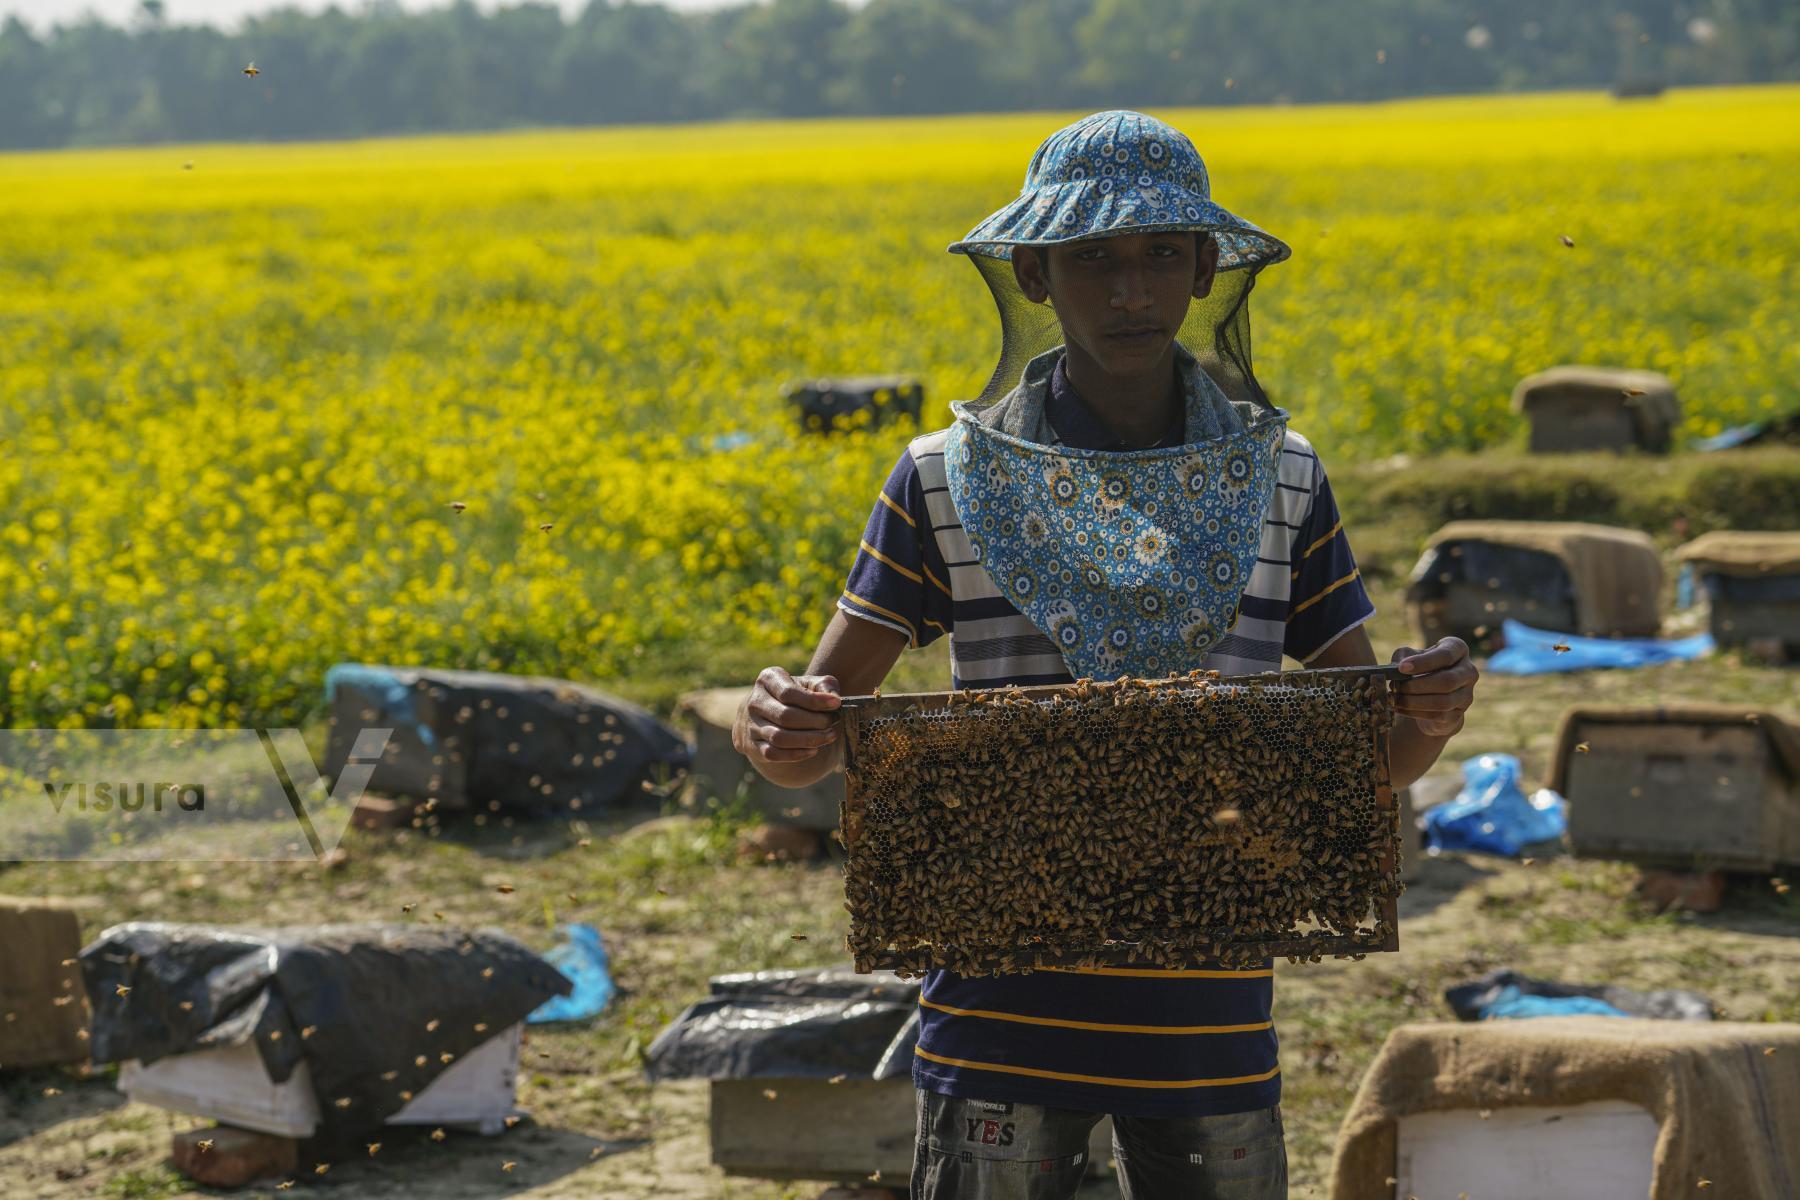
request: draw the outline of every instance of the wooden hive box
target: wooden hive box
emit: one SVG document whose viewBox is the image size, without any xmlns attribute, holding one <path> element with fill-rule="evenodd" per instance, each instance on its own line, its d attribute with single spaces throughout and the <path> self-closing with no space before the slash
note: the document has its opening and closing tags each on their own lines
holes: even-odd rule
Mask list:
<svg viewBox="0 0 1800 1200">
<path fill-rule="evenodd" d="M 914 378 L 895 375 L 814 379 L 790 388 L 788 398 L 797 410 L 803 432 L 824 434 L 858 428 L 873 428 L 890 423 L 903 416 L 910 417 L 915 424 L 921 419 L 924 397 L 924 386 Z"/>
<path fill-rule="evenodd" d="M 1593 637 L 1654 637 L 1661 625 L 1662 565 L 1654 544 L 1642 532 L 1586 523 L 1514 521 L 1455 521 L 1430 536 L 1409 580 L 1406 596 L 1409 615 L 1427 644 L 1454 635 L 1474 646 L 1496 646 L 1503 621 L 1509 617 L 1534 628 Z"/>
<path fill-rule="evenodd" d="M 1565 365 L 1538 372 L 1518 382 L 1512 396 L 1513 411 L 1524 415 L 1531 422 L 1529 449 L 1535 453 L 1638 449 L 1659 454 L 1668 450 L 1681 414 L 1674 387 L 1668 376 L 1652 371 L 1573 365 Z"/>
<path fill-rule="evenodd" d="M 785 788 L 765 780 L 732 745 L 731 730 L 738 707 L 746 694 L 743 688 L 716 688 L 689 693 L 679 700 L 677 711 L 689 726 L 693 743 L 693 772 L 702 790 L 729 802 L 744 787 L 747 803 L 769 824 L 827 832 L 837 827 L 844 790 L 844 775 L 837 771 L 804 788 Z"/>
<path fill-rule="evenodd" d="M 1676 559 L 1695 574 L 1708 599 L 1710 633 L 1720 645 L 1752 645 L 1763 642 L 1779 646 L 1784 657 L 1800 658 L 1800 532 L 1755 532 L 1719 531 L 1705 534 L 1678 549 Z"/>
<path fill-rule="evenodd" d="M 1713 1195 L 1773 1200 L 1794 1195 L 1787 1182 L 1800 1177 L 1800 1140 L 1791 1135 L 1800 1122 L 1800 1025 L 1565 1015 L 1535 1019 L 1403 1024 L 1394 1028 L 1365 1074 L 1339 1130 L 1330 1181 L 1329 1200 L 1448 1200 L 1461 1194 L 1473 1200 L 1636 1200 Z"/>
<path fill-rule="evenodd" d="M 366 727 L 392 730 L 367 787 L 372 792 L 435 802 L 441 810 L 594 810 L 633 797 L 640 782 L 685 770 L 690 756 L 684 739 L 647 711 L 588 685 L 549 677 L 342 662 L 327 671 L 326 691 L 331 710 L 325 774 L 334 780 L 343 769 L 358 737 Z"/>
<path fill-rule="evenodd" d="M 1548 784 L 1570 801 L 1570 840 L 1577 855 L 1705 870 L 1771 871 L 1780 863 L 1800 863 L 1800 737 L 1789 717 L 1739 706 L 1690 704 L 1664 707 L 1575 706 L 1562 715 Z"/>
<path fill-rule="evenodd" d="M 0 1070 L 79 1062 L 89 1057 L 84 1036 L 89 1013 L 79 965 L 64 962 L 75 958 L 81 950 L 79 923 L 74 910 L 56 901 L 21 897 L 0 897 Z"/>
</svg>

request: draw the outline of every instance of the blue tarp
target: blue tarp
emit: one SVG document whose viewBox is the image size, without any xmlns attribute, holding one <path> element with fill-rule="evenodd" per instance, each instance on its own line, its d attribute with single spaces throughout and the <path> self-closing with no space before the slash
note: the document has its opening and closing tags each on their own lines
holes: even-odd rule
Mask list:
<svg viewBox="0 0 1800 1200">
<path fill-rule="evenodd" d="M 1520 761 L 1515 756 L 1503 754 L 1484 754 L 1461 763 L 1465 785 L 1454 799 L 1426 811 L 1423 820 L 1426 844 L 1434 850 L 1478 851 L 1514 857 L 1527 845 L 1561 838 L 1566 828 L 1566 802 L 1557 794 L 1544 788 L 1528 799 L 1519 784 Z"/>
<path fill-rule="evenodd" d="M 1487 669 L 1500 674 L 1527 675 L 1601 668 L 1631 668 L 1702 657 L 1716 648 L 1709 632 L 1675 640 L 1590 638 L 1535 629 L 1508 618 L 1502 624 L 1504 648 L 1488 658 Z M 1568 647 L 1562 652 L 1553 648 L 1558 644 Z"/>
<path fill-rule="evenodd" d="M 531 1012 L 525 1019 L 530 1023 L 582 1020 L 596 1015 L 604 1009 L 615 991 L 608 969 L 608 958 L 598 931 L 591 924 L 579 923 L 562 925 L 563 940 L 541 957 L 575 985 L 570 993 L 553 997 Z"/>
<path fill-rule="evenodd" d="M 1527 994 L 1515 984 L 1501 989 L 1498 995 L 1481 1010 L 1481 1020 L 1512 1019 L 1574 1015 L 1598 1015 L 1624 1017 L 1629 1014 L 1602 1000 L 1586 996 L 1550 996 Z"/>
</svg>

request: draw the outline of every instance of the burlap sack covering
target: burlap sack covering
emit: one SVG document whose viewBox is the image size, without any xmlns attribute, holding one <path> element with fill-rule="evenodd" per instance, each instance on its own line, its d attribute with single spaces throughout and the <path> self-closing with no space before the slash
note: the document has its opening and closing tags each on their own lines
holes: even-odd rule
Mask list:
<svg viewBox="0 0 1800 1200">
<path fill-rule="evenodd" d="M 1482 541 L 1540 551 L 1560 559 L 1574 586 L 1579 629 L 1571 631 L 1585 636 L 1650 637 L 1660 632 L 1661 559 L 1650 537 L 1638 531 L 1586 523 L 1515 521 L 1456 521 L 1443 526 L 1426 541 L 1426 552 L 1445 542 Z"/>
<path fill-rule="evenodd" d="M 1717 574 L 1752 578 L 1776 575 L 1800 574 L 1800 532 L 1757 532 L 1718 531 L 1706 534 L 1683 545 L 1676 552 L 1677 561 L 1693 564 L 1698 574 Z"/>
<path fill-rule="evenodd" d="M 1739 1022 L 1696 1022 L 1581 1016 L 1455 1024 L 1421 1023 L 1396 1027 L 1369 1068 L 1340 1130 L 1332 1171 L 1331 1200 L 1373 1200 L 1393 1196 L 1398 1117 L 1422 1112 L 1514 1106 L 1564 1106 L 1615 1099 L 1643 1106 L 1659 1124 L 1650 1200 L 1689 1200 L 1697 1194 L 1744 1200 L 1791 1200 L 1800 1195 L 1800 1025 Z M 1710 1190 L 1696 1192 L 1700 1179 L 1712 1180 Z"/>
<path fill-rule="evenodd" d="M 1529 375 L 1517 383 L 1510 400 L 1514 413 L 1525 413 L 1540 405 L 1553 405 L 1601 398 L 1616 399 L 1631 410 L 1633 423 L 1646 443 L 1660 442 L 1680 420 L 1680 408 L 1673 382 L 1663 373 L 1648 370 L 1577 365 L 1562 365 Z"/>
<path fill-rule="evenodd" d="M 1800 719 L 1770 710 L 1730 704 L 1691 702 L 1664 706 L 1576 705 L 1564 710 L 1555 735 L 1547 787 L 1566 795 L 1567 771 L 1576 746 L 1583 740 L 1582 727 L 1603 723 L 1640 725 L 1661 723 L 1731 725 L 1755 724 L 1768 740 L 1777 763 L 1783 767 L 1789 779 L 1800 783 Z M 1800 789 L 1790 789 L 1792 802 L 1800 806 Z"/>
</svg>

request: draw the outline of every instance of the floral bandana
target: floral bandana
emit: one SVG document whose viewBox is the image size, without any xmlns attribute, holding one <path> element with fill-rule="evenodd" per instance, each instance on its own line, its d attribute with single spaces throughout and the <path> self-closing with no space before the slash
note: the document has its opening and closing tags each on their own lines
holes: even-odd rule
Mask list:
<svg viewBox="0 0 1800 1200">
<path fill-rule="evenodd" d="M 1018 390 L 986 412 L 958 402 L 944 453 L 949 493 L 977 558 L 1006 599 L 1055 644 L 1073 676 L 1109 680 L 1128 675 L 1157 676 L 1194 667 L 1230 628 L 1258 557 L 1262 524 L 1275 490 L 1288 413 L 1274 407 L 1220 436 L 1171 448 L 1122 452 L 1085 450 L 1030 440 L 982 418 L 1007 409 L 1004 427 L 1036 429 L 1053 354 L 1034 360 Z M 1184 370 L 1190 416 L 1197 406 L 1196 388 L 1217 390 L 1204 371 Z"/>
</svg>

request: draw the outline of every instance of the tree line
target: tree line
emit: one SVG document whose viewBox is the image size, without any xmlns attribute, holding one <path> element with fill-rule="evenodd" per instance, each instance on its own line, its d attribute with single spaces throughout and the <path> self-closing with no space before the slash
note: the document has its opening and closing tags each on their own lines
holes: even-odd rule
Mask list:
<svg viewBox="0 0 1800 1200">
<path fill-rule="evenodd" d="M 0 27 L 0 147 L 15 148 L 199 140 L 269 140 L 731 118 L 1376 100 L 1412 95 L 1607 86 L 1623 89 L 1800 79 L 1800 6 L 1789 0 L 1639 0 L 1629 11 L 1610 0 L 1057 0 L 778 0 L 692 13 L 628 0 L 592 0 L 573 18 L 537 0 L 483 11 L 468 0 L 417 13 L 377 0 L 354 12 L 281 10 L 247 20 L 236 32 L 169 22 L 159 0 L 143 0 L 134 18 L 119 25 L 91 18 L 37 32 L 14 17 Z"/>
</svg>

